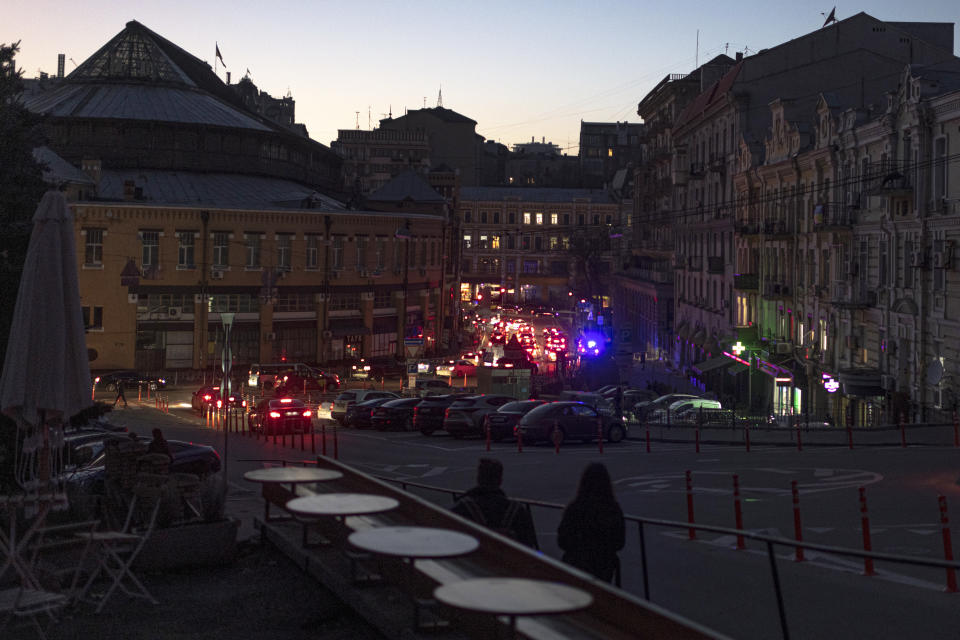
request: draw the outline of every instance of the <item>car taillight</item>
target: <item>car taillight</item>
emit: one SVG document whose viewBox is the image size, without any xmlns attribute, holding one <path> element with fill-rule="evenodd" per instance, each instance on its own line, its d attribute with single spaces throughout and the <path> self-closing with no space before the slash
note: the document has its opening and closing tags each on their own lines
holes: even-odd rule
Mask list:
<svg viewBox="0 0 960 640">
<path fill-rule="evenodd" d="M 447 408 L 444 413 L 445 418 L 446 417 L 449 417 L 450 414 L 450 410 L 451 409 Z"/>
<path fill-rule="evenodd" d="M 372 418 L 375 412 L 372 408 L 369 413 L 369 417 L 371 417 Z"/>
<path fill-rule="evenodd" d="M 331 400 L 329 410 L 332 411 L 334 407 L 334 402 L 332 401 Z"/>
<path fill-rule="evenodd" d="M 414 407 L 414 410 L 413 413 L 415 417 L 418 413 L 419 409 L 419 407 Z"/>
<path fill-rule="evenodd" d="M 307 418 L 311 417 L 312 413 L 310 410 L 307 410 L 302 413 L 303 417 L 307 417 Z"/>
<path fill-rule="evenodd" d="M 204 401 L 210 401 L 212 398 L 212 396 L 208 394 L 203 396 Z"/>
<path fill-rule="evenodd" d="M 270 411 L 269 413 L 269 417 L 274 418 L 280 418 L 281 416 L 280 412 L 274 411 Z"/>
</svg>

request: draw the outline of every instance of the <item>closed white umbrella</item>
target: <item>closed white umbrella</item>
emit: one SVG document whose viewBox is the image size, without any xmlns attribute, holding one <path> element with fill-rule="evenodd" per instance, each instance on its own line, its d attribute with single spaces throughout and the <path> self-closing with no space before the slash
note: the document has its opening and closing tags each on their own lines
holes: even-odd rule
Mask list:
<svg viewBox="0 0 960 640">
<path fill-rule="evenodd" d="M 45 480 L 56 470 L 46 454 L 37 460 L 38 452 L 59 451 L 62 440 L 62 423 L 90 404 L 90 376 L 84 325 L 79 296 L 73 218 L 61 191 L 48 191 L 43 197 L 33 218 L 33 227 L 16 301 L 0 385 L 0 406 L 3 412 L 14 417 L 25 434 L 17 471 L 20 481 L 36 481 L 38 475 Z M 56 427 L 52 432 L 47 425 Z"/>
</svg>

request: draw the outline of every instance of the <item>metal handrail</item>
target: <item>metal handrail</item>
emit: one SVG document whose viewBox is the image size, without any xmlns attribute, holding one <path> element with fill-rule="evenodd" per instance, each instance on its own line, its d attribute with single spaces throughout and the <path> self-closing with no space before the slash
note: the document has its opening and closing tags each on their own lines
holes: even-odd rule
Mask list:
<svg viewBox="0 0 960 640">
<path fill-rule="evenodd" d="M 764 543 L 766 547 L 769 560 L 777 604 L 782 636 L 785 640 L 789 640 L 789 631 L 784 604 L 783 595 L 774 550 L 775 545 L 813 550 L 836 555 L 878 560 L 925 567 L 947 569 L 960 569 L 960 562 L 954 562 L 879 552 L 868 551 L 796 540 L 727 527 L 636 516 L 624 514 L 624 520 L 637 523 L 640 549 L 643 581 L 643 597 L 651 602 L 647 564 L 644 525 L 703 531 L 747 538 Z M 379 476 L 374 476 L 378 479 L 399 484 L 405 492 L 409 486 L 450 494 L 455 500 L 465 492 L 436 486 Z M 512 498 L 517 502 L 527 505 L 553 509 L 564 509 L 565 505 L 532 499 Z"/>
</svg>

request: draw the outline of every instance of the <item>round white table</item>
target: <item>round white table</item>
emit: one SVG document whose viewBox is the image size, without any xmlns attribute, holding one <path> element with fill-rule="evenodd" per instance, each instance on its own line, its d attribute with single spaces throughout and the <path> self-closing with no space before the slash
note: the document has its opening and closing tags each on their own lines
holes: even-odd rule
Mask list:
<svg viewBox="0 0 960 640">
<path fill-rule="evenodd" d="M 353 532 L 348 539 L 352 545 L 362 550 L 382 555 L 400 558 L 404 571 L 405 591 L 410 599 L 413 607 L 413 625 L 415 629 L 419 627 L 419 607 L 414 591 L 414 577 L 415 563 L 417 559 L 435 559 L 455 557 L 465 555 L 477 549 L 480 545 L 476 538 L 457 531 L 439 528 L 408 526 L 388 526 Z"/>
<path fill-rule="evenodd" d="M 292 493 L 295 489 L 296 484 L 307 484 L 334 480 L 344 477 L 340 471 L 329 469 L 306 467 L 288 467 L 284 466 L 257 469 L 244 473 L 244 479 L 262 484 L 265 503 L 264 522 L 270 522 L 270 500 L 267 494 L 267 487 L 274 484 L 283 485 L 289 485 Z"/>
<path fill-rule="evenodd" d="M 382 512 L 396 508 L 400 504 L 397 500 L 389 497 L 372 494 L 350 493 L 328 493 L 296 498 L 289 501 L 286 506 L 289 511 L 301 516 L 331 516 L 340 517 L 356 515 L 363 515 Z"/>
<path fill-rule="evenodd" d="M 559 583 L 532 579 L 503 577 L 499 578 L 478 578 L 442 585 L 433 590 L 436 600 L 449 606 L 464 610 L 509 618 L 511 638 L 516 636 L 516 617 L 521 616 L 545 615 L 574 612 L 589 607 L 593 601 L 592 595 L 580 589 Z"/>
</svg>

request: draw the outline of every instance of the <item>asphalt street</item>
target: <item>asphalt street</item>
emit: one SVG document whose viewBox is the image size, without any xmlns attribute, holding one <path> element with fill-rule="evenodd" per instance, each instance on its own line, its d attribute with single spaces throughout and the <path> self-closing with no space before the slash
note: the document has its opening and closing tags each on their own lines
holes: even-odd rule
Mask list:
<svg viewBox="0 0 960 640">
<path fill-rule="evenodd" d="M 685 471 L 692 472 L 695 522 L 734 528 L 733 474 L 738 474 L 744 529 L 790 538 L 794 535 L 791 481 L 798 482 L 803 540 L 842 547 L 862 548 L 862 518 L 858 488 L 865 487 L 873 550 L 936 559 L 944 558 L 937 495 L 947 497 L 951 521 L 960 522 L 960 493 L 957 449 L 938 447 L 814 447 L 754 446 L 749 453 L 739 446 L 705 444 L 697 454 L 691 443 L 654 441 L 648 454 L 644 440 L 628 440 L 599 450 L 596 444 L 567 444 L 556 454 L 552 446 L 524 446 L 522 453 L 514 442 L 493 443 L 487 454 L 483 440 L 455 440 L 442 433 L 428 437 L 416 432 L 338 431 L 338 459 L 377 476 L 462 491 L 472 486 L 477 458 L 489 455 L 504 461 L 506 492 L 512 496 L 562 504 L 572 499 L 581 470 L 589 461 L 602 460 L 609 468 L 625 514 L 686 522 Z M 866 578 L 862 560 L 807 551 L 804 563 L 794 562 L 794 548 L 775 548 L 791 638 L 843 637 L 848 638 L 906 637 L 955 638 L 960 624 L 960 595 L 944 593 L 945 571 L 878 562 L 875 576 Z M 765 545 L 750 541 L 739 551 L 734 537 L 706 532 L 689 541 L 686 529 L 645 527 L 651 601 L 737 638 L 767 638 L 780 636 L 777 604 Z M 304 451 L 260 440 L 229 434 L 230 513 L 244 521 L 243 535 L 262 506 L 255 488 L 242 480 L 243 472 L 277 460 L 311 460 L 309 437 Z M 205 426 L 189 406 L 189 390 L 171 390 L 170 414 L 161 413 L 145 403 L 114 413 L 114 422 L 163 427 L 168 438 L 187 439 L 224 448 L 224 433 Z M 631 525 L 622 558 L 625 588 L 641 596 L 644 591 L 637 525 Z M 542 551 L 559 558 L 554 538 L 560 512 L 536 507 L 534 514 Z M 452 504 L 449 494 L 416 488 L 415 492 L 444 506 Z"/>
</svg>

